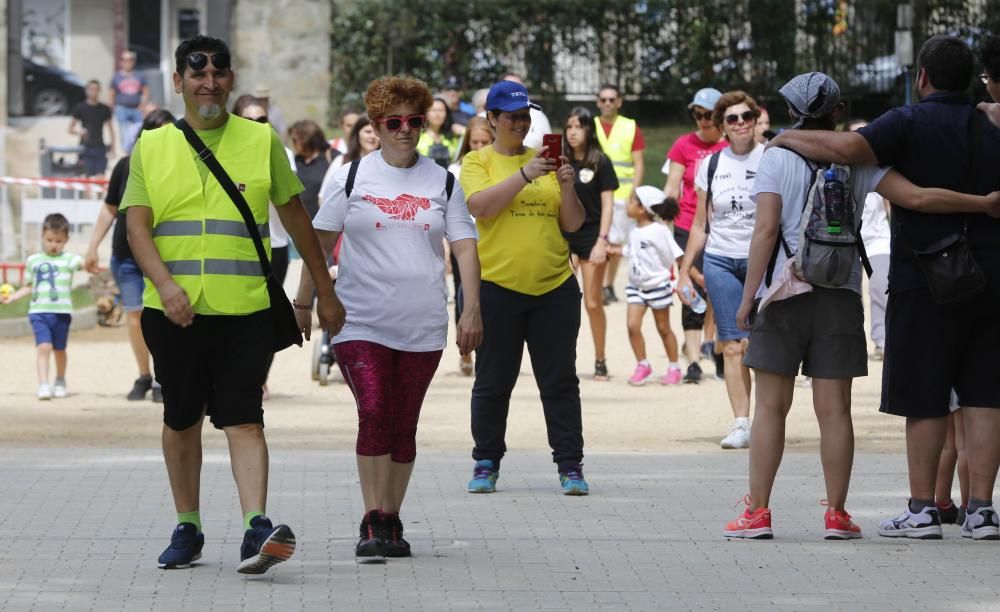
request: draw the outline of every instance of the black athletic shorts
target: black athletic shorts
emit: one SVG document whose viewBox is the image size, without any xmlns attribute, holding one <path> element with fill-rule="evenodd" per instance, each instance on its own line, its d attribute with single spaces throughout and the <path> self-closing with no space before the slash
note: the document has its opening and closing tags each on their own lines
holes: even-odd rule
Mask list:
<svg viewBox="0 0 1000 612">
<path fill-rule="evenodd" d="M 949 414 L 950 393 L 953 388 L 958 396 L 958 405 L 963 407 L 1000 408 L 1000 381 L 995 352 L 1000 343 L 1000 324 L 996 321 L 1000 310 L 1000 294 L 996 290 L 979 295 L 967 303 L 955 306 L 941 306 L 932 301 L 928 288 L 890 292 L 886 312 L 886 340 L 880 412 L 907 417 L 942 417 Z"/>
<path fill-rule="evenodd" d="M 600 230 L 599 224 L 591 223 L 583 226 L 575 232 L 563 234 L 568 243 L 570 251 L 582 260 L 588 260 L 590 256 L 591 251 L 599 238 Z"/>
<path fill-rule="evenodd" d="M 142 331 L 153 360 L 156 380 L 162 385 L 164 405 L 164 424 L 176 431 L 182 431 L 194 426 L 205 412 L 216 428 L 247 424 L 263 424 L 262 387 L 266 380 L 268 360 L 271 354 L 272 332 L 270 310 L 240 316 L 196 315 L 192 324 L 184 329 L 174 324 L 159 309 L 145 308 L 141 316 Z"/>
<path fill-rule="evenodd" d="M 704 329 L 705 313 L 695 313 L 688 305 L 681 303 L 681 315 L 682 329 L 685 331 L 695 331 Z M 689 231 L 675 226 L 673 231 L 675 241 L 682 250 L 686 249 L 687 244 L 689 237 Z M 704 253 L 702 252 L 695 260 L 692 265 L 696 270 L 703 271 L 703 259 Z M 707 300 L 707 292 L 696 283 L 693 283 L 695 289 L 703 298 Z"/>
</svg>

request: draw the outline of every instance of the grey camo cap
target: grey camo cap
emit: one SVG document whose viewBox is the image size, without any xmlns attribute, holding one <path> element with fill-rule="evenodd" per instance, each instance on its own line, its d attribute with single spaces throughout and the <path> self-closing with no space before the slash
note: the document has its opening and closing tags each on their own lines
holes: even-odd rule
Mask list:
<svg viewBox="0 0 1000 612">
<path fill-rule="evenodd" d="M 840 102 L 840 90 L 838 84 L 829 76 L 821 72 L 811 72 L 797 75 L 778 90 L 780 94 L 797 117 L 797 121 L 791 128 L 799 128 L 807 118 L 815 118 L 827 116 L 835 109 Z"/>
</svg>

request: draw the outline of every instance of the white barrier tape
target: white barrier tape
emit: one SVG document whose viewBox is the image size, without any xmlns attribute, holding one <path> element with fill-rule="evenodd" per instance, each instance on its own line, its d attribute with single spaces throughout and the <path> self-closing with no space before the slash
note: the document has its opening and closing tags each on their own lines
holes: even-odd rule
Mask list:
<svg viewBox="0 0 1000 612">
<path fill-rule="evenodd" d="M 107 181 L 90 179 L 83 181 L 49 179 L 39 178 L 0 177 L 0 184 L 46 187 L 93 193 L 104 193 L 107 187 Z"/>
</svg>

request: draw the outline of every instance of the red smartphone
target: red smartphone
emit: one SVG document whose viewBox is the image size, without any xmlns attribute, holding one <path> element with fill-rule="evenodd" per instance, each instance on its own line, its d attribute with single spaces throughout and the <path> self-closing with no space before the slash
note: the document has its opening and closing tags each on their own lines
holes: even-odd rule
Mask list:
<svg viewBox="0 0 1000 612">
<path fill-rule="evenodd" d="M 560 167 L 562 162 L 560 158 L 563 154 L 562 135 L 558 134 L 543 134 L 542 146 L 546 147 L 546 151 L 543 153 L 543 157 L 554 160 L 556 164 L 556 168 Z"/>
</svg>

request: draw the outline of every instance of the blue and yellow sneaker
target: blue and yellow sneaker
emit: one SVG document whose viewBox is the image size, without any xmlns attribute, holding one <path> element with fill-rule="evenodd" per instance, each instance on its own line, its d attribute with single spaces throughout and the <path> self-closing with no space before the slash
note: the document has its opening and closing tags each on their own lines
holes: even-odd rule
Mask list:
<svg viewBox="0 0 1000 612">
<path fill-rule="evenodd" d="M 266 516 L 257 516 L 250 521 L 251 529 L 246 530 L 244 539 L 241 549 L 241 562 L 237 570 L 240 574 L 262 574 L 275 565 L 289 559 L 295 551 L 296 543 L 295 537 L 291 529 L 286 525 L 280 524 L 275 528 Z"/>
<path fill-rule="evenodd" d="M 578 464 L 559 471 L 560 481 L 564 495 L 584 496 L 589 494 L 589 487 L 584 478 L 581 465 Z"/>
<path fill-rule="evenodd" d="M 493 493 L 496 489 L 496 482 L 498 478 L 499 472 L 493 461 L 484 459 L 476 462 L 474 469 L 473 479 L 469 482 L 468 489 L 469 493 Z"/>
<path fill-rule="evenodd" d="M 189 568 L 192 562 L 201 558 L 201 553 L 204 543 L 204 535 L 198 531 L 196 526 L 192 523 L 182 523 L 177 525 L 171 537 L 170 544 L 158 558 L 158 567 L 162 569 L 180 569 Z"/>
</svg>

